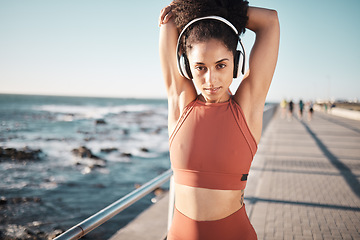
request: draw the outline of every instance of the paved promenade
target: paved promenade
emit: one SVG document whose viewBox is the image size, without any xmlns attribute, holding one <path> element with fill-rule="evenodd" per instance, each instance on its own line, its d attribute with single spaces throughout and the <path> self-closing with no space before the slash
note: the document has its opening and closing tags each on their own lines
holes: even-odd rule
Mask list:
<svg viewBox="0 0 360 240">
<path fill-rule="evenodd" d="M 360 121 L 351 120 L 324 114 L 320 112 L 315 112 L 312 121 L 302 120 L 295 118 L 290 121 L 286 119 L 282 119 L 278 110 L 263 136 L 249 176 L 249 181 L 245 195 L 246 199 L 246 207 L 251 221 L 260 239 L 360 239 Z"/>
<path fill-rule="evenodd" d="M 287 119 L 282 119 L 278 111 L 264 132 L 250 172 L 245 195 L 246 210 L 260 240 L 282 239 L 287 240 L 326 239 L 360 239 L 360 121 L 353 120 L 315 112 L 312 121 L 300 120 L 294 117 L 291 121 Z M 114 235 L 110 240 L 125 239 L 134 239 L 155 240 L 164 239 L 166 232 L 168 198 L 166 197 L 143 213 L 134 221 Z"/>
</svg>

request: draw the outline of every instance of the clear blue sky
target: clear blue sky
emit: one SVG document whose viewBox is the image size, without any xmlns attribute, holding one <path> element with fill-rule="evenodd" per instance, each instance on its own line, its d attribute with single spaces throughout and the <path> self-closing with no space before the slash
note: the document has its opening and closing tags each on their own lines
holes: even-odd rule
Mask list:
<svg viewBox="0 0 360 240">
<path fill-rule="evenodd" d="M 126 97 L 166 97 L 158 56 L 158 38 L 159 30 L 157 22 L 160 9 L 171 1 L 159 0 L 128 1 L 110 0 L 97 1 L 89 0 L 63 0 L 59 1 L 33 0 L 18 0 L 14 1 L 0 0 L 0 93 L 14 93 L 37 94 L 93 96 Z M 281 28 L 281 40 L 278 64 L 268 96 L 268 101 L 279 101 L 284 97 L 288 99 L 315 99 L 320 98 L 349 99 L 360 98 L 360 78 L 358 72 L 360 68 L 360 1 L 356 0 L 335 1 L 331 0 L 303 1 L 277 0 L 252 0 L 249 5 L 276 9 L 279 15 Z M 248 54 L 254 39 L 254 34 L 248 30 L 242 39 Z"/>
</svg>

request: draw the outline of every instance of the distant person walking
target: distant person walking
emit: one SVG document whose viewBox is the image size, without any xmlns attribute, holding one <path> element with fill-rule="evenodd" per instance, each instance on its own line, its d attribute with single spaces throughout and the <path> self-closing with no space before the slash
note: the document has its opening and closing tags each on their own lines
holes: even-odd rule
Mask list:
<svg viewBox="0 0 360 240">
<path fill-rule="evenodd" d="M 283 120 L 286 116 L 286 109 L 287 103 L 286 99 L 284 99 L 280 102 L 281 112 L 281 117 Z"/>
<path fill-rule="evenodd" d="M 310 121 L 312 120 L 313 111 L 314 113 L 313 104 L 311 100 L 309 103 L 308 119 L 308 121 Z"/>
<path fill-rule="evenodd" d="M 292 100 L 291 99 L 288 105 L 288 111 L 289 109 L 288 114 L 288 120 L 291 121 L 292 120 L 293 112 L 294 104 Z"/>
<path fill-rule="evenodd" d="M 303 114 L 304 104 L 302 100 L 300 98 L 299 105 L 299 118 L 302 119 Z"/>
</svg>

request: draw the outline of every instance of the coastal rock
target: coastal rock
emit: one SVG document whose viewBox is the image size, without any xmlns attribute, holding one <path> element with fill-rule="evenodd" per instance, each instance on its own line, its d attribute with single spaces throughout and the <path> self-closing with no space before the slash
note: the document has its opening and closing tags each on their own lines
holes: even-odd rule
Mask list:
<svg viewBox="0 0 360 240">
<path fill-rule="evenodd" d="M 80 166 L 85 166 L 85 167 L 82 171 L 82 173 L 89 173 L 93 170 L 97 168 L 102 168 L 106 167 L 106 161 L 104 160 L 85 159 L 84 159 L 81 161 L 77 161 L 75 164 L 75 165 Z"/>
<path fill-rule="evenodd" d="M 119 151 L 118 150 L 117 148 L 104 148 L 100 150 L 102 153 L 110 153 L 115 151 Z"/>
<path fill-rule="evenodd" d="M 91 152 L 91 150 L 84 146 L 82 146 L 78 148 L 72 150 L 72 153 L 76 156 L 82 158 L 88 158 L 100 160 L 104 160 L 99 157 L 95 155 Z"/>
<path fill-rule="evenodd" d="M 87 142 L 96 140 L 96 138 L 94 137 L 88 137 L 84 138 L 84 141 L 88 141 Z"/>
<path fill-rule="evenodd" d="M 128 158 L 132 157 L 132 154 L 130 153 L 125 153 L 125 152 L 120 155 L 123 157 L 130 157 Z"/>
<path fill-rule="evenodd" d="M 101 125 L 106 124 L 106 121 L 103 119 L 97 119 L 95 122 L 96 125 Z"/>
<path fill-rule="evenodd" d="M 123 129 L 123 134 L 125 135 L 129 135 L 130 131 L 129 129 Z"/>
<path fill-rule="evenodd" d="M 93 154 L 90 149 L 86 148 L 87 147 L 83 146 L 76 149 L 73 149 L 72 152 L 78 159 L 78 160 L 75 164 L 75 165 L 80 166 L 85 166 L 85 168 L 81 170 L 83 174 L 87 174 L 91 172 L 93 170 L 97 168 L 104 168 L 106 165 L 106 160 L 103 159 Z"/>
<path fill-rule="evenodd" d="M 0 199 L 0 205 L 6 205 L 8 202 L 7 198 L 3 196 L 1 196 Z"/>
<path fill-rule="evenodd" d="M 32 228 L 30 227 L 13 224 L 9 224 L 4 228 L 0 228 L 0 239 L 9 240 L 17 239 L 20 240 L 24 239 L 31 240 L 48 239 L 52 239 L 57 236 L 63 232 L 62 230 L 58 230 L 58 229 L 55 230 L 51 233 L 46 233 L 36 228 Z"/>
<path fill-rule="evenodd" d="M 144 147 L 140 149 L 142 152 L 149 152 L 149 149 L 148 149 Z"/>
<path fill-rule="evenodd" d="M 34 202 L 36 203 L 41 202 L 41 198 L 37 197 L 19 197 L 7 198 L 3 196 L 1 196 L 0 199 L 0 205 L 15 204 L 20 204 L 25 203 Z"/>
<path fill-rule="evenodd" d="M 34 150 L 28 147 L 22 148 L 24 149 L 6 148 L 0 147 L 0 162 L 3 161 L 9 160 L 22 162 L 25 161 L 37 161 L 42 159 L 43 153 L 40 149 L 36 149 Z"/>
</svg>

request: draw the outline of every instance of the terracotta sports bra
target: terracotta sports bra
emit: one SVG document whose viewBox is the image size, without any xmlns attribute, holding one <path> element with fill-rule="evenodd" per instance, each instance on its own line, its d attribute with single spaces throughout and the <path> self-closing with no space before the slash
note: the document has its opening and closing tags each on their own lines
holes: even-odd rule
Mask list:
<svg viewBox="0 0 360 240">
<path fill-rule="evenodd" d="M 197 98 L 186 107 L 181 117 L 178 121 L 175 129 L 169 139 L 171 164 L 173 169 L 175 182 L 181 184 L 194 187 L 225 190 L 240 190 L 245 189 L 247 177 L 253 157 L 257 150 L 257 144 L 249 129 L 240 106 L 231 98 L 229 101 L 220 103 L 206 103 L 201 101 Z"/>
</svg>

